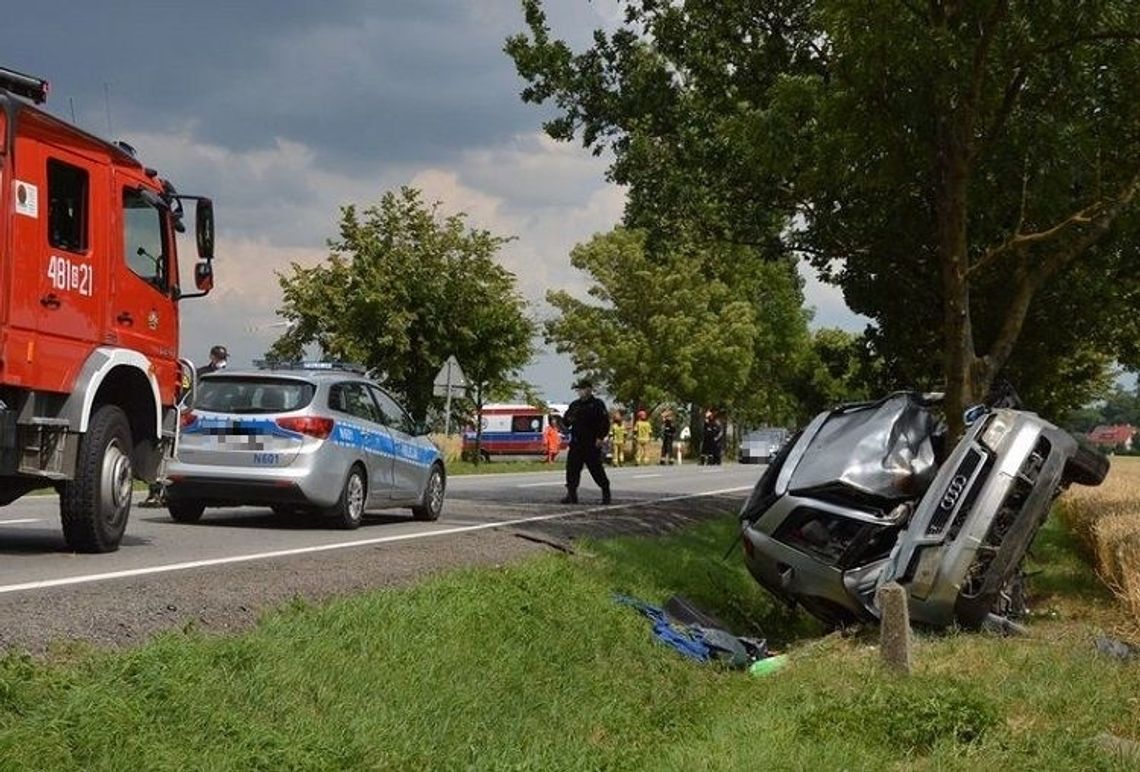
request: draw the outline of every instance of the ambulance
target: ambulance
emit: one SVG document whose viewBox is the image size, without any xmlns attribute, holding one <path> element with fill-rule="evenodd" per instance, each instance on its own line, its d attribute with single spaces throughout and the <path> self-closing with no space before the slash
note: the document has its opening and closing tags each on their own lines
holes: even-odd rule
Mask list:
<svg viewBox="0 0 1140 772">
<path fill-rule="evenodd" d="M 179 306 L 184 300 L 205 295 L 213 287 L 213 207 L 209 198 L 179 194 L 171 184 L 138 160 L 132 147 L 98 138 L 36 107 L 46 101 L 49 85 L 42 79 L 0 68 L 0 504 L 7 504 L 32 491 L 52 486 L 59 494 L 62 529 L 67 545 L 76 552 L 109 552 L 118 548 L 127 524 L 135 480 L 153 482 L 159 477 L 165 459 L 175 454 L 179 429 L 179 401 L 193 391 L 182 388 L 183 378 L 194 384 L 193 364 L 179 358 Z M 192 227 L 199 259 L 193 270 L 196 292 L 182 287 L 175 236 Z M 195 216 L 189 224 L 182 204 L 195 201 Z"/>
<path fill-rule="evenodd" d="M 545 409 L 535 406 L 523 404 L 492 403 L 484 406 L 482 417 L 482 430 L 480 439 L 480 452 L 483 458 L 488 460 L 494 456 L 545 456 L 544 435 L 546 427 L 552 423 L 563 434 L 562 449 L 568 445 L 562 426 L 561 418 L 566 405 L 550 405 Z M 463 435 L 463 456 L 468 459 L 475 455 L 477 434 L 474 426 L 468 426 Z"/>
</svg>

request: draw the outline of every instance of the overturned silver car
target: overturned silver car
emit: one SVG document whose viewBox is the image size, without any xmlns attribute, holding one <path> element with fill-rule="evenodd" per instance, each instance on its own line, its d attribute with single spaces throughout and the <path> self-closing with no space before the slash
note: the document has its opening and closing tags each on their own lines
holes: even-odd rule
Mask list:
<svg viewBox="0 0 1140 772">
<path fill-rule="evenodd" d="M 846 405 L 820 414 L 772 460 L 741 512 L 743 548 L 748 569 L 762 586 L 791 605 L 798 605 L 831 627 L 877 618 L 876 589 L 895 580 L 908 590 L 910 615 L 915 622 L 940 628 L 954 624 L 973 629 L 988 621 L 999 623 L 1023 609 L 1022 562 L 1055 497 L 1069 484 L 1099 485 L 1108 471 L 1108 459 L 1034 413 L 1010 407 L 976 408 L 963 438 L 952 448 L 945 448 L 945 429 L 938 417 L 938 398 L 904 391 L 875 402 Z"/>
</svg>

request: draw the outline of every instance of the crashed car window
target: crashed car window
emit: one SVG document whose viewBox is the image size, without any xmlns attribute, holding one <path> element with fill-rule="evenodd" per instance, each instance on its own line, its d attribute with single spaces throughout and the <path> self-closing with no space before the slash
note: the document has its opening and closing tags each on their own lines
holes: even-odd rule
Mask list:
<svg viewBox="0 0 1140 772">
<path fill-rule="evenodd" d="M 315 385 L 306 382 L 293 380 L 253 377 L 215 377 L 201 379 L 199 393 L 195 400 L 195 408 L 202 411 L 247 414 L 285 412 L 302 409 L 309 404 L 315 392 Z"/>
</svg>

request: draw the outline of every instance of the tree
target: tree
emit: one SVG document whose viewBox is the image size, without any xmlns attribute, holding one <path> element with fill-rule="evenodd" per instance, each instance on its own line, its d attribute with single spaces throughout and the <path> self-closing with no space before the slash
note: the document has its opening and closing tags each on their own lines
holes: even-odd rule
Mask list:
<svg viewBox="0 0 1140 772">
<path fill-rule="evenodd" d="M 545 324 L 546 336 L 560 352 L 569 354 L 578 370 L 592 375 L 620 403 L 654 404 L 673 399 L 699 406 L 729 407 L 746 416 L 764 416 L 773 422 L 789 419 L 795 411 L 786 387 L 808 342 L 801 287 L 791 262 L 757 260 L 747 248 L 722 246 L 716 255 L 697 245 L 681 243 L 652 255 L 647 249 L 646 232 L 619 228 L 573 248 L 570 263 L 591 276 L 590 296 L 595 302 L 585 302 L 562 290 L 550 291 L 546 297 L 559 314 Z"/>
<path fill-rule="evenodd" d="M 293 263 L 290 273 L 277 276 L 284 295 L 280 315 L 293 324 L 272 346 L 268 358 L 299 359 L 306 344 L 317 342 L 328 357 L 361 363 L 381 373 L 386 386 L 402 398 L 415 419 L 423 420 L 431 403 L 434 377 L 448 356 L 453 353 L 481 394 L 513 379 L 532 357 L 535 325 L 526 315 L 526 303 L 515 289 L 515 277 L 494 260 L 506 238 L 466 227 L 464 214 L 441 217 L 438 203 L 427 206 L 417 190 L 406 187 L 384 194 L 379 203 L 358 213 L 354 205 L 341 208 L 340 239 L 329 242 L 330 254 L 326 262 L 310 268 Z"/>
<path fill-rule="evenodd" d="M 836 404 L 873 399 L 882 389 L 881 362 L 876 358 L 864 337 L 837 328 L 822 328 L 813 333 L 810 355 L 806 358 L 800 376 L 795 383 L 794 390 L 802 406 L 801 417 L 805 418 Z"/>
<path fill-rule="evenodd" d="M 983 395 L 999 371 L 1022 370 L 1057 385 L 1067 376 L 1100 376 L 1086 367 L 1063 367 L 1054 375 L 1044 365 L 1067 357 L 1087 365 L 1095 352 L 1103 363 L 1122 350 L 1135 359 L 1136 320 L 1125 304 L 1140 285 L 1135 242 L 1140 174 L 1140 106 L 1134 98 L 1140 84 L 1140 6 L 1127 0 L 1078 3 L 1043 1 L 769 0 L 626 0 L 625 24 L 615 33 L 596 32 L 592 48 L 578 55 L 551 36 L 539 0 L 524 0 L 528 33 L 510 38 L 506 47 L 527 83 L 524 100 L 554 103 L 560 113 L 545 125 L 551 136 L 613 151 L 612 179 L 631 186 L 626 224 L 650 228 L 663 240 L 678 224 L 697 223 L 713 238 L 762 245 L 779 238 L 842 286 L 849 305 L 877 322 L 871 337 L 889 373 L 920 385 L 945 385 L 951 419 Z M 1081 308 L 1082 326 L 1045 301 L 1082 282 L 1095 287 L 1099 302 Z M 1017 350 L 1032 335 L 1051 345 Z"/>
</svg>

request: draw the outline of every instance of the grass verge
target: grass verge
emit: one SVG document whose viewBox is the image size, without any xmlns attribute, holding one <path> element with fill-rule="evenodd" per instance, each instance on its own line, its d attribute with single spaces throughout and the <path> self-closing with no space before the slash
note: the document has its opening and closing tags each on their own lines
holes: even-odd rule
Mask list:
<svg viewBox="0 0 1140 772">
<path fill-rule="evenodd" d="M 727 516 L 668 538 L 598 541 L 576 556 L 546 556 L 502 567 L 457 571 L 408 589 L 375 592 L 317 607 L 298 601 L 267 616 L 247 635 L 215 638 L 192 630 L 168 634 L 130 653 L 64 650 L 46 664 L 15 655 L 0 662 L 0 764 L 5 770 L 102 769 L 765 769 L 1094 769 L 1114 766 L 1092 741 L 1102 731 L 1140 740 L 1140 669 L 1096 656 L 1090 642 L 1092 628 L 1114 613 L 1115 604 L 1081 565 L 1074 543 L 1054 521 L 1045 528 L 1034 585 L 1046 588 L 1030 639 L 1001 639 L 980 635 L 919 635 L 915 676 L 894 678 L 880 672 L 874 636 L 822 637 L 812 623 L 774 604 L 748 577 L 737 556 L 719 558 L 734 535 L 735 521 Z M 615 590 L 660 603 L 673 593 L 685 595 L 741 633 L 763 634 L 791 656 L 791 668 L 765 678 L 693 664 L 653 641 L 644 618 L 611 600 Z"/>
</svg>

